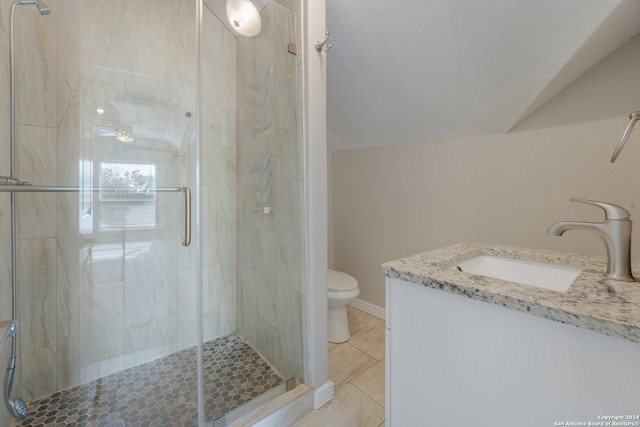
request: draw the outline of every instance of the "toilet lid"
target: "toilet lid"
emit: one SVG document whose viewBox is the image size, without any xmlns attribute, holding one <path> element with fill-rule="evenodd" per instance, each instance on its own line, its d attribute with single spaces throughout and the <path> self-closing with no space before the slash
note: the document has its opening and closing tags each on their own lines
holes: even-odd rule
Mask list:
<svg viewBox="0 0 640 427">
<path fill-rule="evenodd" d="M 358 286 L 357 280 L 353 277 L 345 273 L 337 271 L 332 270 L 328 270 L 328 289 L 335 291 L 348 291 L 356 289 Z"/>
</svg>

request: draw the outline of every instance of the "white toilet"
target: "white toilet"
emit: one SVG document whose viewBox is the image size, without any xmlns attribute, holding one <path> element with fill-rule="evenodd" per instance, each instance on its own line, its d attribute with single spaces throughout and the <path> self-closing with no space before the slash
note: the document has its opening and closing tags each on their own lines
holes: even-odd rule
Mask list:
<svg viewBox="0 0 640 427">
<path fill-rule="evenodd" d="M 328 288 L 328 341 L 334 343 L 339 343 L 347 341 L 350 336 L 346 309 L 346 305 L 355 299 L 359 294 L 358 282 L 355 278 L 345 273 L 332 270 L 328 270 L 327 282 Z"/>
</svg>

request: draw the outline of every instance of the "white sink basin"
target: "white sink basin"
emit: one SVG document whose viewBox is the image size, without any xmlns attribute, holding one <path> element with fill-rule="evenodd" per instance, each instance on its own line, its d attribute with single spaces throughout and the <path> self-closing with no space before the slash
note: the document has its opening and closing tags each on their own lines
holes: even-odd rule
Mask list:
<svg viewBox="0 0 640 427">
<path fill-rule="evenodd" d="M 563 292 L 567 290 L 582 270 L 577 268 L 540 263 L 514 259 L 483 255 L 464 261 L 449 268 L 464 272 L 518 283 Z"/>
</svg>

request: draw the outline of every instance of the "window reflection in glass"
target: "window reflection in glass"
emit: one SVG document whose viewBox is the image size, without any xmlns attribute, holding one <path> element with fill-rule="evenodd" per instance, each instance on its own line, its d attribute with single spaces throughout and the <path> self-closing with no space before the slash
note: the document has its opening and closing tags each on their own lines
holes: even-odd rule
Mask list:
<svg viewBox="0 0 640 427">
<path fill-rule="evenodd" d="M 101 231 L 126 228 L 130 229 L 152 227 L 156 226 L 157 217 L 155 165 L 146 164 L 100 163 L 99 184 L 100 188 L 99 197 L 99 227 Z"/>
</svg>

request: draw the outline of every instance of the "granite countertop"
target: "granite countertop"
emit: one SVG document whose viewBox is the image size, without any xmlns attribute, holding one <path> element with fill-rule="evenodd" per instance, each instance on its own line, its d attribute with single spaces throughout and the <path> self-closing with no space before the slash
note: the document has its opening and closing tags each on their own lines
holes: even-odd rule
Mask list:
<svg viewBox="0 0 640 427">
<path fill-rule="evenodd" d="M 473 242 L 466 242 L 382 264 L 382 270 L 386 276 L 399 279 L 527 313 L 537 316 L 635 342 L 640 343 L 640 282 L 625 282 L 607 279 L 604 275 L 606 268 L 606 258 L 599 256 L 588 256 L 556 251 L 540 250 L 493 244 Z M 479 255 L 491 255 L 579 268 L 583 270 L 565 293 L 457 271 L 448 267 Z M 640 278 L 640 264 L 633 264 L 634 277 Z"/>
</svg>

